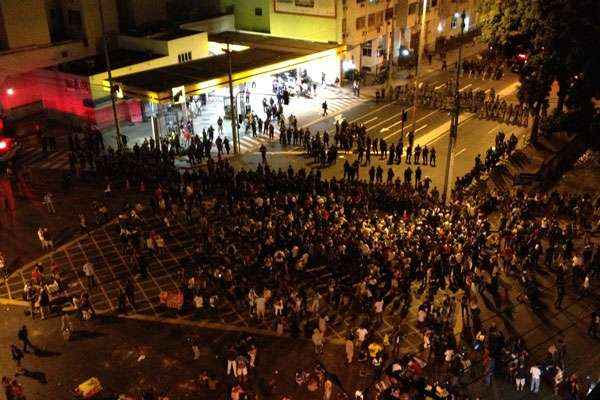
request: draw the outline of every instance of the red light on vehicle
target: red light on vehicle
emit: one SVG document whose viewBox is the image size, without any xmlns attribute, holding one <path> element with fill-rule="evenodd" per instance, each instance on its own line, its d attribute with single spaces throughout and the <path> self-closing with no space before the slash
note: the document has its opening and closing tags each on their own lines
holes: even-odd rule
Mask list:
<svg viewBox="0 0 600 400">
<path fill-rule="evenodd" d="M 517 58 L 522 61 L 526 61 L 528 57 L 527 56 L 526 54 L 521 53 L 517 55 Z"/>
<path fill-rule="evenodd" d="M 9 139 L 0 139 L 0 153 L 3 153 L 9 150 L 11 146 L 11 143 Z"/>
</svg>

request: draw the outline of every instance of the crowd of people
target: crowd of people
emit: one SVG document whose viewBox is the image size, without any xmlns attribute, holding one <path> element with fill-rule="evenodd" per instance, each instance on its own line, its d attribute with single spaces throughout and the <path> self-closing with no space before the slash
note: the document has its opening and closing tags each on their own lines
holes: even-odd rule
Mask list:
<svg viewBox="0 0 600 400">
<path fill-rule="evenodd" d="M 457 177 L 455 184 L 454 189 L 460 191 L 466 189 L 474 182 L 478 182 L 484 174 L 488 173 L 504 158 L 510 157 L 512 155 L 516 148 L 518 141 L 517 137 L 513 134 L 507 139 L 503 131 L 500 131 L 496 134 L 494 146 L 487 149 L 484 161 L 482 161 L 480 153 L 475 157 L 474 164 L 471 170 L 464 175 Z"/>
<path fill-rule="evenodd" d="M 529 119 L 529 111 L 527 106 L 523 104 L 512 104 L 503 99 L 496 93 L 494 87 L 488 90 L 467 88 L 463 90 L 459 90 L 457 95 L 455 82 L 449 81 L 441 87 L 425 83 L 419 88 L 417 94 L 417 102 L 420 107 L 439 109 L 450 111 L 455 109 L 457 100 L 459 102 L 461 111 L 467 111 L 476 114 L 478 118 L 492 120 L 518 126 L 527 126 Z M 407 107 L 413 104 L 415 96 L 415 87 L 411 83 L 395 87 L 395 98 L 402 104 Z"/>
<path fill-rule="evenodd" d="M 377 391 L 414 390 L 413 383 L 426 378 L 429 390 L 459 399 L 470 375 L 464 373 L 476 363 L 482 366 L 486 383 L 501 375 L 523 388 L 522 380 L 528 379 L 536 393 L 540 376 L 563 376 L 559 390 L 582 391 L 584 384 L 571 374 L 563 358 L 557 357 L 542 366 L 518 336 L 506 336 L 500 329 L 481 320 L 479 307 L 483 297 L 493 298 L 500 310 L 510 306 L 509 287 L 515 285 L 523 294 L 519 299 L 538 309 L 541 300 L 537 269 L 556 275 L 558 281 L 570 271 L 573 294 L 586 296 L 598 274 L 600 251 L 587 233 L 598 226 L 580 225 L 598 218 L 598 204 L 588 199 L 576 200 L 556 194 L 480 195 L 473 198 L 454 197 L 446 206 L 426 183 L 396 179 L 363 181 L 350 174 L 341 179 L 322 180 L 319 170 L 274 170 L 261 163 L 256 170 L 234 170 L 226 161 L 209 159 L 206 169 L 179 171 L 169 153 L 146 147 L 129 153 L 107 151 L 97 164 L 98 171 L 121 190 L 137 189 L 149 194 L 147 203 L 128 206 L 119 215 L 119 235 L 130 256 L 129 264 L 144 280 L 154 258 L 162 257 L 161 248 L 169 245 L 169 232 L 176 220 L 189 225 L 196 243 L 178 275 L 184 309 L 211 319 L 228 303 L 257 323 L 293 337 L 310 337 L 319 356 L 329 333 L 351 316 L 355 327 L 347 331 L 346 362 L 358 362 L 377 378 Z M 417 356 L 401 354 L 402 333 L 378 335 L 384 317 L 404 316 L 414 304 L 418 308 L 416 327 L 422 335 L 424 352 Z M 248 345 L 234 351 L 235 363 L 231 365 L 236 391 L 244 390 L 244 368 L 251 364 Z M 146 207 L 161 222 L 150 229 L 142 216 Z M 496 209 L 503 216 L 494 228 L 489 217 Z M 598 335 L 598 317 L 590 326 L 590 335 Z M 325 371 L 317 385 L 323 389 L 330 376 Z M 575 240 L 583 239 L 583 249 L 575 248 Z M 508 147 L 500 135 L 497 147 Z M 573 222 L 566 225 L 559 223 L 561 217 Z M 121 304 L 130 297 L 124 292 Z"/>
</svg>

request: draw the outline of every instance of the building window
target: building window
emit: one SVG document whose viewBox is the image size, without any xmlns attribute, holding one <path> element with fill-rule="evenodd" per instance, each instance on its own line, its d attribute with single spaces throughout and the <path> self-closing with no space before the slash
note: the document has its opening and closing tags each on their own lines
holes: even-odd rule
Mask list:
<svg viewBox="0 0 600 400">
<path fill-rule="evenodd" d="M 262 8 L 258 7 L 256 8 L 255 9 L 255 16 L 261 16 L 263 15 L 263 11 Z"/>
<path fill-rule="evenodd" d="M 383 11 L 379 11 L 381 12 L 376 13 L 375 25 L 377 26 L 381 26 L 383 23 L 384 16 L 384 12 Z"/>
<path fill-rule="evenodd" d="M 360 5 L 363 5 L 364 4 L 366 0 L 356 0 L 356 3 Z"/>
<path fill-rule="evenodd" d="M 342 33 L 346 33 L 347 31 L 347 22 L 346 18 L 343 18 L 342 21 Z"/>
<path fill-rule="evenodd" d="M 368 15 L 368 26 L 371 27 L 375 26 L 376 22 L 376 14 L 374 13 L 372 13 Z"/>
<path fill-rule="evenodd" d="M 368 42 L 363 43 L 362 48 L 362 55 L 367 57 L 371 57 L 372 55 L 372 41 L 368 41 Z"/>
<path fill-rule="evenodd" d="M 182 53 L 178 55 L 178 59 L 179 63 L 183 63 L 188 62 L 192 60 L 192 55 L 191 51 L 189 52 Z"/>
<path fill-rule="evenodd" d="M 390 20 L 393 19 L 394 13 L 394 9 L 392 8 L 387 8 L 385 12 L 385 18 L 386 20 Z"/>
<path fill-rule="evenodd" d="M 431 2 L 430 7 L 432 8 L 437 6 L 438 2 L 438 0 L 431 0 Z"/>
<path fill-rule="evenodd" d="M 81 18 L 81 14 L 79 11 L 75 10 L 68 10 L 67 18 L 69 26 L 74 27 L 80 28 L 82 25 Z"/>
<path fill-rule="evenodd" d="M 365 18 L 364 16 L 356 19 L 356 28 L 357 30 L 361 30 L 365 28 Z"/>
<path fill-rule="evenodd" d="M 408 14 L 411 15 L 415 14 L 417 10 L 417 7 L 418 3 L 416 2 L 412 3 L 411 3 L 408 8 Z"/>
</svg>

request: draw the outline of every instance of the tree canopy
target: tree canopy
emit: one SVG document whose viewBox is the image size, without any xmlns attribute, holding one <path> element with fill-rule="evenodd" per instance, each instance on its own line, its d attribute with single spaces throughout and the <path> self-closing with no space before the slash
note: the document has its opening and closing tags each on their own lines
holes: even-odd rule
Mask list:
<svg viewBox="0 0 600 400">
<path fill-rule="evenodd" d="M 483 0 L 480 4 L 480 12 L 482 31 L 482 38 L 504 58 L 510 59 L 520 53 L 528 55 L 528 63 L 520 72 L 521 86 L 519 90 L 519 99 L 530 106 L 534 117 L 532 136 L 537 134 L 535 119 L 541 107 L 547 103 L 553 81 L 558 82 L 559 88 L 556 112 L 562 112 L 565 106 L 570 110 L 577 112 L 578 116 L 591 121 L 594 112 L 592 97 L 600 98 L 600 1 L 594 0 Z"/>
</svg>

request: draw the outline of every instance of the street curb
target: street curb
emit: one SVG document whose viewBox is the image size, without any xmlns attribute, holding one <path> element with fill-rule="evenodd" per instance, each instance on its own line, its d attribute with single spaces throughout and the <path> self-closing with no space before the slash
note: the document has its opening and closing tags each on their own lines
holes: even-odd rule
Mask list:
<svg viewBox="0 0 600 400">
<path fill-rule="evenodd" d="M 249 327 L 240 327 L 224 324 L 201 321 L 194 321 L 172 318 L 160 318 L 136 314 L 130 315 L 119 315 L 119 318 L 145 322 L 151 322 L 162 323 L 170 325 L 178 325 L 195 327 L 216 330 L 232 332 L 242 332 L 249 333 L 260 336 L 265 336 L 289 339 L 293 339 L 288 334 L 278 335 L 274 331 Z M 331 339 L 326 341 L 327 343 L 337 345 L 344 345 L 344 341 L 340 339 Z M 310 341 L 312 340 L 301 337 L 295 339 Z"/>
<path fill-rule="evenodd" d="M 29 307 L 29 302 L 21 300 L 12 299 L 8 299 L 0 298 L 0 305 L 20 306 L 23 307 Z"/>
</svg>

